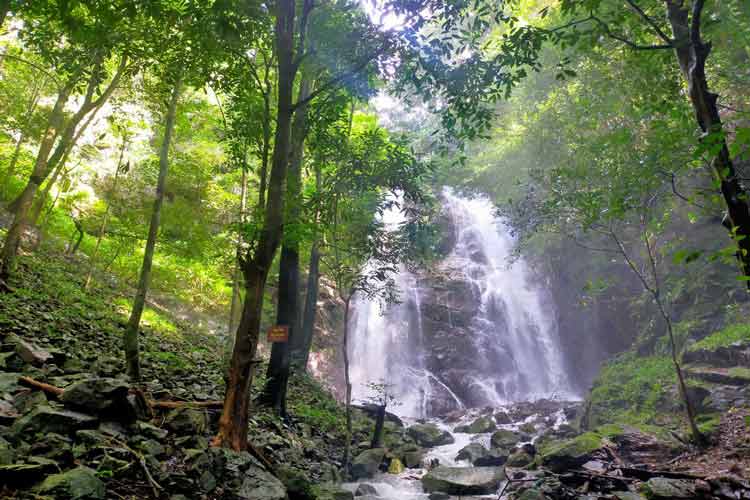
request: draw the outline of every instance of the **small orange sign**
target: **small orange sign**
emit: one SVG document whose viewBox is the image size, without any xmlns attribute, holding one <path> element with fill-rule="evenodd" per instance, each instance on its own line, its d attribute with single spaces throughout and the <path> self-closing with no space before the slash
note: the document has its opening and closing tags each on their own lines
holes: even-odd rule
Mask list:
<svg viewBox="0 0 750 500">
<path fill-rule="evenodd" d="M 268 329 L 267 338 L 268 342 L 277 343 L 284 343 L 288 342 L 289 334 L 289 325 L 275 325 Z"/>
</svg>

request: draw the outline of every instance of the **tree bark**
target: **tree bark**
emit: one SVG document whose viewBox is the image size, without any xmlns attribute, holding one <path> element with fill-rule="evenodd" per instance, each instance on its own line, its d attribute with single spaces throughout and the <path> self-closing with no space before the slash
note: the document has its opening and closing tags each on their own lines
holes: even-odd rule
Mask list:
<svg viewBox="0 0 750 500">
<path fill-rule="evenodd" d="M 246 295 L 242 319 L 238 328 L 235 341 L 222 414 L 219 423 L 219 431 L 212 443 L 216 446 L 227 446 L 239 451 L 247 449 L 249 390 L 251 386 L 259 335 L 264 289 L 268 274 L 283 233 L 283 209 L 284 187 L 288 162 L 294 81 L 297 68 L 294 61 L 295 0 L 279 0 L 276 4 L 275 39 L 278 61 L 277 120 L 273 155 L 263 225 L 255 244 L 242 265 L 245 278 Z"/>
<path fill-rule="evenodd" d="M 705 74 L 705 64 L 711 50 L 711 44 L 703 42 L 701 38 L 701 16 L 705 0 L 693 0 L 691 16 L 683 1 L 665 0 L 667 15 L 674 37 L 675 54 L 688 88 L 688 93 L 697 122 L 704 134 L 704 139 L 720 147 L 711 162 L 711 168 L 715 177 L 720 184 L 720 188 L 727 210 L 730 234 L 738 246 L 737 256 L 742 274 L 749 280 L 745 283 L 750 289 L 750 206 L 747 200 L 747 194 L 742 185 L 730 156 L 717 104 L 718 95 L 710 91 Z"/>
<path fill-rule="evenodd" d="M 350 453 L 351 443 L 353 431 L 352 430 L 351 404 L 352 386 L 350 379 L 348 345 L 349 316 L 351 295 L 345 299 L 344 321 L 343 352 L 345 383 L 345 400 L 346 422 L 346 438 L 343 457 L 343 472 L 347 478 L 349 473 Z"/>
<path fill-rule="evenodd" d="M 7 233 L 2 252 L 2 263 L 0 267 L 0 282 L 7 282 L 13 271 L 22 236 L 28 223 L 28 215 L 34 196 L 44 179 L 48 174 L 47 161 L 64 119 L 64 107 L 68 100 L 76 82 L 76 78 L 72 78 L 59 92 L 55 104 L 50 114 L 46 130 L 39 147 L 36 160 L 27 184 L 17 200 L 17 205 L 13 221 Z"/>
<path fill-rule="evenodd" d="M 375 425 L 373 436 L 371 443 L 371 449 L 383 447 L 383 436 L 384 426 L 386 414 L 386 405 L 379 405 L 377 409 Z"/>
<path fill-rule="evenodd" d="M 322 186 L 321 170 L 320 163 L 316 161 L 315 170 L 316 191 L 318 198 L 315 211 L 313 240 L 310 254 L 305 301 L 300 333 L 295 339 L 291 346 L 291 362 L 293 367 L 302 371 L 306 371 L 313 338 L 317 311 L 317 301 L 319 290 L 319 283 L 320 273 L 319 269 L 320 257 L 318 226 L 320 222 L 320 194 Z"/>
<path fill-rule="evenodd" d="M 6 177 L 3 186 L 3 198 L 7 195 L 8 188 L 15 174 L 16 169 L 22 146 L 25 141 L 27 133 L 33 117 L 34 112 L 38 104 L 42 88 L 47 80 L 40 80 L 35 84 L 33 92 L 26 111 L 26 118 L 23 126 L 20 131 L 19 137 L 16 142 L 12 156 L 5 175 Z"/>
<path fill-rule="evenodd" d="M 240 320 L 241 308 L 241 295 L 240 291 L 241 283 L 241 270 L 239 266 L 240 259 L 242 252 L 242 239 L 239 234 L 236 248 L 236 252 L 232 283 L 232 293 L 228 329 L 228 337 L 231 339 L 235 331 Z M 241 191 L 240 204 L 238 216 L 238 221 L 243 224 L 245 216 L 247 192 L 247 175 L 246 152 L 243 159 L 241 183 Z M 230 352 L 233 344 L 230 339 L 228 351 L 226 352 Z"/>
<path fill-rule="evenodd" d="M 161 147 L 159 160 L 160 166 L 156 192 L 140 276 L 138 288 L 134 300 L 133 306 L 124 336 L 124 348 L 127 373 L 133 381 L 140 381 L 139 344 L 138 334 L 141 317 L 145 306 L 146 296 L 149 288 L 153 258 L 158 232 L 169 164 L 169 150 L 174 128 L 177 106 L 181 91 L 181 82 L 179 78 L 174 85 L 166 114 L 164 135 Z"/>
<path fill-rule="evenodd" d="M 279 269 L 279 280 L 277 314 L 277 324 L 289 326 L 289 342 L 273 343 L 266 376 L 267 380 L 261 398 L 262 403 L 272 407 L 281 417 L 286 417 L 286 395 L 290 369 L 290 346 L 299 334 L 300 315 L 299 310 L 299 232 L 293 229 L 300 223 L 301 207 L 301 180 L 304 146 L 307 129 L 307 104 L 296 109 L 292 126 L 289 168 L 287 177 L 285 235 L 282 245 Z M 306 99 L 310 92 L 311 83 L 307 77 L 303 76 L 298 95 L 298 102 Z"/>
</svg>

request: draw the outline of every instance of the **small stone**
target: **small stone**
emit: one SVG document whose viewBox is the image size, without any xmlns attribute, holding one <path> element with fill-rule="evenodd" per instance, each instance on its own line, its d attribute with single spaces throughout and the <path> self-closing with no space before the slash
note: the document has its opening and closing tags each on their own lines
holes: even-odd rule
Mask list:
<svg viewBox="0 0 750 500">
<path fill-rule="evenodd" d="M 149 439 L 144 441 L 139 444 L 139 449 L 143 451 L 147 455 L 155 457 L 161 456 L 165 453 L 165 449 L 163 445 L 159 442 L 153 439 Z"/>
<path fill-rule="evenodd" d="M 216 479 L 210 471 L 204 471 L 201 475 L 199 479 L 199 483 L 200 485 L 201 491 L 208 493 L 212 491 L 216 488 L 217 484 Z"/>
<path fill-rule="evenodd" d="M 162 429 L 149 423 L 141 421 L 136 422 L 136 428 L 138 433 L 142 434 L 147 437 L 159 440 L 163 440 L 167 437 L 168 433 L 167 429 Z"/>
<path fill-rule="evenodd" d="M 40 405 L 46 405 L 48 402 L 47 398 L 42 391 L 33 391 L 29 390 L 20 392 L 15 396 L 13 404 L 16 409 L 19 413 L 24 414 L 36 407 Z"/>
<path fill-rule="evenodd" d="M 527 453 L 519 450 L 509 456 L 507 460 L 506 465 L 510 467 L 524 467 L 529 464 L 533 462 L 533 457 Z"/>
<path fill-rule="evenodd" d="M 695 482 L 686 480 L 657 477 L 648 480 L 643 486 L 648 498 L 659 499 L 665 499 L 696 498 L 697 494 Z"/>
<path fill-rule="evenodd" d="M 55 496 L 55 498 L 62 498 L 74 500 L 79 499 L 103 499 L 105 496 L 105 484 L 98 478 L 93 470 L 83 466 L 80 466 L 64 473 L 52 475 L 46 478 L 38 490 L 42 494 L 50 494 Z"/>
</svg>

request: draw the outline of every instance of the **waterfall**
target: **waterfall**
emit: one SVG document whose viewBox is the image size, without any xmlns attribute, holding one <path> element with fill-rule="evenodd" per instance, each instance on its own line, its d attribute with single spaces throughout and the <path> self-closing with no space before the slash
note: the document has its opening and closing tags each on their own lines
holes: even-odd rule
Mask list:
<svg viewBox="0 0 750 500">
<path fill-rule="evenodd" d="M 411 271 L 402 266 L 395 279 L 400 295 L 400 302 L 386 306 L 357 297 L 354 301 L 350 329 L 351 375 L 354 401 L 364 401 L 373 396 L 367 384 L 377 382 L 389 384 L 389 391 L 399 404 L 389 409 L 403 416 L 425 417 L 464 407 L 497 406 L 515 401 L 531 401 L 546 397 L 574 398 L 565 371 L 555 320 L 554 307 L 523 257 L 510 261 L 514 240 L 507 225 L 495 215 L 495 207 L 484 197 L 465 198 L 446 188 L 443 192 L 443 208 L 452 228 L 452 249 L 448 256 L 431 269 Z M 393 223 L 398 223 L 400 217 L 395 212 L 384 215 Z"/>
</svg>

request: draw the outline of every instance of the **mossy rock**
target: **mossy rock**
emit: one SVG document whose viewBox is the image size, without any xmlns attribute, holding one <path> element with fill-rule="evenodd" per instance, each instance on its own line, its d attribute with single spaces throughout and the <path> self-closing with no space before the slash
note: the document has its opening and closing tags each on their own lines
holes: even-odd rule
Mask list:
<svg viewBox="0 0 750 500">
<path fill-rule="evenodd" d="M 475 434 L 482 433 L 487 433 L 495 431 L 498 428 L 492 418 L 487 416 L 483 416 L 478 418 L 468 425 L 459 426 L 455 428 L 455 432 Z"/>
<path fill-rule="evenodd" d="M 55 498 L 76 500 L 79 499 L 101 499 L 105 497 L 105 485 L 96 475 L 95 471 L 84 466 L 80 466 L 64 473 L 48 476 L 39 488 L 40 494 L 53 494 Z"/>
<path fill-rule="evenodd" d="M 554 472 L 559 473 L 569 469 L 578 467 L 590 460 L 591 453 L 599 449 L 604 446 L 604 438 L 599 434 L 592 432 L 588 432 L 574 438 L 547 447 L 541 454 L 541 464 Z"/>
<path fill-rule="evenodd" d="M 513 431 L 501 429 L 493 433 L 491 437 L 491 443 L 492 447 L 503 448 L 511 448 L 517 444 L 521 440 L 521 436 Z"/>
</svg>

